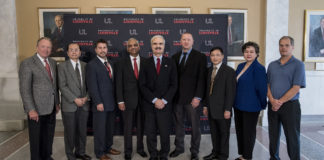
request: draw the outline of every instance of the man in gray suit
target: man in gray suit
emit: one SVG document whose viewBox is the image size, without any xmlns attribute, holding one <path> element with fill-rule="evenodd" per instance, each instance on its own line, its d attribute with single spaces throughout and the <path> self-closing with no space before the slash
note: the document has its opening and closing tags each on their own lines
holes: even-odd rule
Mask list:
<svg viewBox="0 0 324 160">
<path fill-rule="evenodd" d="M 91 158 L 89 155 L 85 154 L 87 130 L 88 111 L 89 107 L 86 85 L 85 80 L 85 69 L 86 63 L 80 61 L 79 58 L 81 54 L 80 48 L 77 43 L 72 43 L 68 45 L 68 49 L 67 54 L 70 59 L 58 65 L 59 82 L 59 86 L 61 93 L 62 111 L 62 115 L 64 127 L 64 134 L 65 150 L 68 160 L 74 160 L 77 158 L 85 160 L 90 160 Z"/>
<path fill-rule="evenodd" d="M 56 63 L 53 59 L 49 58 L 51 52 L 52 44 L 50 39 L 46 37 L 41 37 L 37 42 L 36 50 L 37 52 L 35 55 L 23 61 L 22 62 L 19 69 L 19 76 L 20 92 L 23 103 L 24 109 L 27 114 L 28 118 L 30 148 L 31 160 L 51 160 L 53 139 L 54 137 L 56 116 L 55 111 L 58 112 L 60 108 L 59 103 L 57 85 L 56 80 L 57 76 L 56 69 Z"/>
</svg>

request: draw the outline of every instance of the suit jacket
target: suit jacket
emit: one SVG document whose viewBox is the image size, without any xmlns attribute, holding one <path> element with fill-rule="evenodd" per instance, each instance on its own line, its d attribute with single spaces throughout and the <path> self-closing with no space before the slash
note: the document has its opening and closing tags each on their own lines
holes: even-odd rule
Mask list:
<svg viewBox="0 0 324 160">
<path fill-rule="evenodd" d="M 236 95 L 234 107 L 242 111 L 251 112 L 257 112 L 261 110 L 266 108 L 267 102 L 267 76 L 266 71 L 264 66 L 259 63 L 257 59 L 249 66 L 249 67 L 239 78 L 237 82 Z M 247 62 L 242 62 L 244 63 L 239 64 L 236 71 L 236 75 L 240 75 L 239 74 L 243 69 L 246 63 Z"/>
<path fill-rule="evenodd" d="M 23 61 L 22 62 L 19 69 L 19 84 L 20 92 L 25 112 L 27 113 L 32 110 L 36 110 L 39 115 L 46 115 L 52 113 L 55 105 L 59 104 L 58 92 L 57 85 L 57 74 L 56 61 L 50 58 L 48 60 L 52 74 L 53 82 L 51 80 L 44 66 L 36 54 L 35 55 Z"/>
<path fill-rule="evenodd" d="M 81 61 L 80 62 L 82 77 L 82 88 L 80 82 L 78 81 L 76 73 L 71 62 L 71 60 L 66 60 L 68 61 L 63 62 L 58 65 L 58 70 L 59 88 L 61 92 L 61 103 L 62 111 L 65 112 L 74 112 L 76 111 L 78 107 L 73 101 L 77 98 L 82 98 L 87 96 L 87 91 L 85 79 L 85 71 L 86 63 Z M 88 101 L 82 108 L 86 111 L 88 111 L 89 105 Z"/>
<path fill-rule="evenodd" d="M 124 102 L 127 110 L 135 110 L 138 105 L 140 101 L 140 96 L 139 85 L 138 81 L 135 76 L 130 56 L 129 56 L 122 58 L 118 63 L 118 64 L 116 68 L 116 92 L 117 102 Z M 140 71 L 142 70 L 145 58 L 141 57 L 140 57 Z"/>
<path fill-rule="evenodd" d="M 212 66 L 208 69 L 207 84 L 206 95 L 205 104 L 208 108 L 209 114 L 214 119 L 224 119 L 224 114 L 225 110 L 228 111 L 232 112 L 232 108 L 234 104 L 235 95 L 236 89 L 236 82 L 235 71 L 230 67 L 223 63 L 219 69 L 215 77 L 213 85 L 213 91 L 211 95 L 210 95 L 211 76 L 213 68 L 213 66 Z"/>
<path fill-rule="evenodd" d="M 172 59 L 164 57 L 162 58 L 162 62 L 159 75 L 157 75 L 156 69 L 153 56 L 151 57 L 141 66 L 141 70 L 139 78 L 140 90 L 142 94 L 144 100 L 143 101 L 143 110 L 152 112 L 155 110 L 157 110 L 152 102 L 154 98 L 157 98 L 164 99 L 168 102 L 164 109 L 161 110 L 164 111 L 170 111 L 173 98 L 176 92 L 177 88 L 177 70 L 176 65 Z"/>
<path fill-rule="evenodd" d="M 115 76 L 114 71 L 115 71 L 113 62 L 109 60 L 108 59 L 108 63 L 111 65 L 113 72 L 113 76 L 112 80 L 109 76 L 109 73 L 106 68 L 104 64 L 97 58 L 99 57 L 95 57 L 87 64 L 86 71 L 86 80 L 89 94 L 91 98 L 93 107 L 92 106 L 92 111 L 95 112 L 97 111 L 97 105 L 102 103 L 104 106 L 104 111 L 113 111 L 116 105 L 115 100 L 115 96 L 114 79 L 113 79 Z"/>
<path fill-rule="evenodd" d="M 324 57 L 324 55 L 319 52 L 321 51 L 319 50 L 324 49 L 324 42 L 322 32 L 320 27 L 316 28 L 318 29 L 315 29 L 311 37 L 310 42 L 310 51 L 309 56 L 312 57 Z"/>
<path fill-rule="evenodd" d="M 184 67 L 185 67 L 183 71 L 180 71 L 179 65 L 182 52 L 179 52 L 172 56 L 177 66 L 178 74 L 178 89 L 177 93 L 175 97 L 175 102 L 178 104 L 190 104 L 192 100 L 194 97 L 198 97 L 202 99 L 204 98 L 205 88 L 206 80 L 205 82 L 206 73 L 207 59 L 205 55 L 193 49 L 192 49 L 187 59 Z"/>
</svg>

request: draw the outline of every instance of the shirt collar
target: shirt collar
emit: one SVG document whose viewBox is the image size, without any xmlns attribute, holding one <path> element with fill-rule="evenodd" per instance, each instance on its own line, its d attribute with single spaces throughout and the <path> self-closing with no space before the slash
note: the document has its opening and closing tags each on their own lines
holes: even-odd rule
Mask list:
<svg viewBox="0 0 324 160">
<path fill-rule="evenodd" d="M 191 54 L 192 48 L 192 47 L 187 51 L 187 55 L 185 56 L 189 56 L 190 52 Z M 182 55 L 184 53 L 183 49 L 182 51 Z"/>
<path fill-rule="evenodd" d="M 102 63 L 107 62 L 108 62 L 107 58 L 106 60 L 98 56 L 97 57 Z"/>
<path fill-rule="evenodd" d="M 80 61 L 79 60 L 76 62 L 71 59 L 70 60 L 74 68 L 76 65 L 76 63 L 78 63 L 80 67 Z"/>
<path fill-rule="evenodd" d="M 140 58 L 139 53 L 136 57 L 131 56 L 132 55 L 129 55 L 131 59 L 132 61 L 134 57 L 135 59 L 136 58 L 136 60 L 139 60 Z"/>
<path fill-rule="evenodd" d="M 38 59 L 39 58 L 41 62 L 45 64 L 44 59 L 44 57 L 43 59 L 39 54 L 38 52 L 37 54 Z M 45 58 L 47 60 L 48 63 L 48 58 Z"/>
<path fill-rule="evenodd" d="M 222 62 L 216 65 L 216 66 L 218 70 L 222 64 Z M 215 65 L 212 66 L 215 67 Z"/>
<path fill-rule="evenodd" d="M 290 59 L 289 59 L 287 63 L 283 64 L 285 65 L 290 63 L 296 60 L 296 58 L 292 55 Z M 280 59 L 281 59 L 280 57 L 277 61 L 277 63 L 281 65 Z"/>
</svg>

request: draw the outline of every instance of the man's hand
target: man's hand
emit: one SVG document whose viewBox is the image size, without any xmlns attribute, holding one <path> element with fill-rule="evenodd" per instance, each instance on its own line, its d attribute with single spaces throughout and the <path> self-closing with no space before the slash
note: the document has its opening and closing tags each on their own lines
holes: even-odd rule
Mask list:
<svg viewBox="0 0 324 160">
<path fill-rule="evenodd" d="M 60 105 L 58 103 L 56 106 L 56 113 L 57 115 L 60 110 Z"/>
<path fill-rule="evenodd" d="M 191 104 L 193 107 L 194 108 L 198 107 L 200 103 L 200 100 L 196 98 L 193 98 Z"/>
<path fill-rule="evenodd" d="M 74 102 L 78 107 L 82 107 L 84 104 L 84 100 L 81 98 L 76 98 L 74 101 Z"/>
<path fill-rule="evenodd" d="M 122 111 L 126 110 L 125 109 L 125 103 L 121 103 L 119 104 L 118 105 L 119 109 Z"/>
<path fill-rule="evenodd" d="M 203 115 L 207 117 L 208 117 L 208 111 L 207 107 L 203 107 Z"/>
<path fill-rule="evenodd" d="M 101 112 L 105 111 L 104 110 L 104 107 L 102 103 L 97 105 L 97 110 Z"/>
<path fill-rule="evenodd" d="M 161 99 L 157 99 L 154 104 L 155 104 L 155 108 L 159 109 L 163 109 L 165 106 L 165 105 Z"/>
<path fill-rule="evenodd" d="M 34 110 L 32 110 L 28 112 L 28 115 L 31 120 L 35 120 L 37 123 L 39 119 L 38 113 Z"/>
<path fill-rule="evenodd" d="M 225 111 L 224 114 L 224 118 L 226 119 L 230 119 L 232 117 L 230 116 L 231 112 L 229 111 Z"/>
<path fill-rule="evenodd" d="M 278 111 L 282 105 L 283 103 L 279 100 L 275 99 L 271 99 L 270 102 L 272 106 L 271 110 L 272 109 L 274 111 Z"/>
</svg>

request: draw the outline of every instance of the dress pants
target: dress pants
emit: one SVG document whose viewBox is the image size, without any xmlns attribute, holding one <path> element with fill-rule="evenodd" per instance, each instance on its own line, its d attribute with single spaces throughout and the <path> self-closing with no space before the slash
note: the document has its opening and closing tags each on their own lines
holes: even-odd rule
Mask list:
<svg viewBox="0 0 324 160">
<path fill-rule="evenodd" d="M 93 113 L 93 124 L 94 144 L 94 151 L 97 158 L 99 158 L 105 154 L 107 154 L 109 150 L 110 150 L 113 143 L 113 134 L 115 119 L 115 115 L 114 111 L 105 111 L 101 112 L 98 111 L 94 112 Z"/>
<path fill-rule="evenodd" d="M 279 153 L 280 139 L 281 127 L 282 124 L 286 138 L 288 154 L 291 160 L 300 160 L 300 132 L 301 112 L 299 100 L 292 100 L 294 101 L 289 101 L 283 104 L 278 111 L 272 111 L 272 107 L 271 103 L 268 103 L 268 121 L 269 125 L 270 155 L 270 159 L 273 160 L 280 160 Z"/>
<path fill-rule="evenodd" d="M 144 116 L 142 113 L 140 106 L 139 105 L 136 109 L 132 110 L 127 109 L 124 111 L 122 111 L 122 113 L 124 124 L 124 140 L 125 154 L 131 154 L 132 152 L 132 133 L 133 125 L 136 124 L 137 145 L 137 151 L 139 152 L 144 151 L 143 139 L 144 125 Z"/>
<path fill-rule="evenodd" d="M 35 120 L 31 120 L 28 116 L 28 128 L 29 132 L 30 152 L 31 160 L 47 160 L 51 158 L 53 141 L 55 129 L 56 119 L 55 106 L 54 109 L 52 113 L 47 115 L 39 115 L 39 119 L 37 123 Z"/>
<path fill-rule="evenodd" d="M 191 123 L 192 128 L 191 135 L 191 145 L 190 152 L 193 154 L 198 154 L 199 152 L 200 143 L 201 137 L 200 124 L 200 120 L 199 107 L 195 108 L 193 108 L 191 104 L 184 105 L 176 104 L 174 108 L 175 129 L 175 133 L 176 135 L 175 139 L 176 151 L 181 152 L 185 151 L 184 150 L 184 138 L 185 136 L 184 119 L 186 113 L 188 121 Z"/>
<path fill-rule="evenodd" d="M 238 154 L 243 156 L 246 159 L 252 159 L 254 144 L 255 146 L 256 132 L 256 126 L 258 121 L 259 113 L 261 112 L 248 112 L 239 110 L 235 108 L 234 107 L 234 112 L 235 126 L 237 138 L 238 150 Z"/>
<path fill-rule="evenodd" d="M 170 150 L 170 140 L 171 120 L 172 116 L 171 115 L 171 111 L 164 111 L 154 110 L 153 112 L 147 111 L 149 112 L 145 112 L 145 130 L 147 137 L 147 147 L 151 158 L 156 158 L 160 155 L 160 158 L 167 158 Z M 158 132 L 160 135 L 161 149 L 159 153 L 158 154 L 157 145 L 157 136 Z"/>
<path fill-rule="evenodd" d="M 68 160 L 72 160 L 76 159 L 74 154 L 80 155 L 84 155 L 86 146 L 87 130 L 88 111 L 85 111 L 82 107 L 78 107 L 76 111 L 74 112 L 62 112 L 62 116 L 64 128 L 64 136 L 65 150 Z"/>
<path fill-rule="evenodd" d="M 212 153 L 217 156 L 219 160 L 227 160 L 229 156 L 229 141 L 230 135 L 231 119 L 212 119 L 210 115 L 209 115 L 208 119 L 209 121 L 211 136 L 212 140 L 212 144 L 213 148 Z"/>
</svg>

